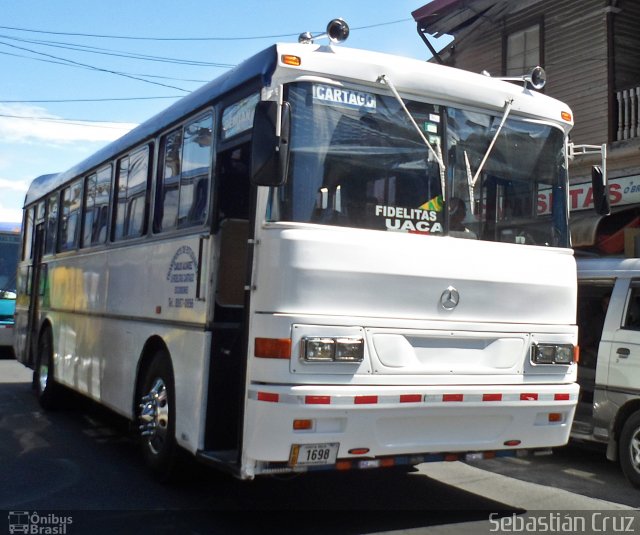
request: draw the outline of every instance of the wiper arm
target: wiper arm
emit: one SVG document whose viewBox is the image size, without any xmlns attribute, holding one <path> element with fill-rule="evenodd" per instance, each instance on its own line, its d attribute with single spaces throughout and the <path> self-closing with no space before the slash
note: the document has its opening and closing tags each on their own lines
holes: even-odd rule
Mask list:
<svg viewBox="0 0 640 535">
<path fill-rule="evenodd" d="M 383 74 L 378 79 L 378 81 L 386 84 L 390 89 L 419 135 L 435 158 L 439 166 L 441 186 L 442 199 L 445 200 L 445 168 L 442 156 L 440 144 L 436 144 L 436 148 L 435 150 L 416 122 L 396 89 L 393 83 L 388 76 Z"/>
<path fill-rule="evenodd" d="M 508 117 L 512 107 L 513 99 L 505 100 L 505 107 L 503 115 L 499 125 L 489 146 L 474 176 L 470 181 L 471 184 L 475 186 L 476 181 L 484 166 L 503 127 Z M 466 156 L 466 150 L 465 152 L 465 158 Z M 469 171 L 470 174 L 470 168 Z"/>
<path fill-rule="evenodd" d="M 475 185 L 480 174 L 504 125 L 508 117 L 512 107 L 513 99 L 505 100 L 505 107 L 501 121 L 491 142 L 478 168 L 473 176 L 471 174 L 471 170 L 468 157 L 466 150 L 464 152 L 465 161 L 469 194 L 472 213 L 474 213 L 474 197 L 473 193 Z"/>
</svg>

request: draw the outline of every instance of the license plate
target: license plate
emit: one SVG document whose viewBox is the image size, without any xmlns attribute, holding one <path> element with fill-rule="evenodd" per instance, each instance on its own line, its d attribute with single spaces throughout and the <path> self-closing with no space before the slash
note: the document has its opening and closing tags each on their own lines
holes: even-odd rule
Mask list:
<svg viewBox="0 0 640 535">
<path fill-rule="evenodd" d="M 339 447 L 339 443 L 324 443 L 322 444 L 296 444 L 292 445 L 289 462 L 290 466 L 330 465 L 336 463 Z"/>
</svg>

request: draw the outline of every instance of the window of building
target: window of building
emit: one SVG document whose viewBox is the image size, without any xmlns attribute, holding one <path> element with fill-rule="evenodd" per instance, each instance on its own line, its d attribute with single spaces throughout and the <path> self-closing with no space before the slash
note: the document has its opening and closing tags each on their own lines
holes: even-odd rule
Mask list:
<svg viewBox="0 0 640 535">
<path fill-rule="evenodd" d="M 506 62 L 505 71 L 505 76 L 518 76 L 530 72 L 533 68 L 542 64 L 541 28 L 541 24 L 536 24 L 523 29 L 512 32 L 506 36 L 505 53 Z"/>
<path fill-rule="evenodd" d="M 162 140 L 161 173 L 158 184 L 154 231 L 159 232 L 203 224 L 207 216 L 210 182 L 210 173 L 212 157 L 212 144 L 213 116 L 211 112 L 165 135 Z"/>
<path fill-rule="evenodd" d="M 146 196 L 148 184 L 149 154 L 149 148 L 146 146 L 120 159 L 118 163 L 118 170 L 116 187 L 117 199 L 115 210 L 114 240 L 128 239 L 144 235 L 146 228 Z"/>
<path fill-rule="evenodd" d="M 62 211 L 60 223 L 60 229 L 58 245 L 60 251 L 65 251 L 75 249 L 78 244 L 80 221 L 80 214 L 82 202 L 82 182 L 79 180 L 62 190 Z"/>
</svg>

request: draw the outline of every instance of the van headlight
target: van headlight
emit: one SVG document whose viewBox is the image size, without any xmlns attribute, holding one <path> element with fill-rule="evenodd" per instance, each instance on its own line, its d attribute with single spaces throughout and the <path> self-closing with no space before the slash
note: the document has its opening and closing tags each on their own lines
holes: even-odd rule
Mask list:
<svg viewBox="0 0 640 535">
<path fill-rule="evenodd" d="M 531 360 L 533 364 L 562 364 L 566 365 L 571 364 L 574 360 L 574 356 L 576 353 L 576 347 L 570 344 L 533 344 L 531 348 Z"/>
<path fill-rule="evenodd" d="M 301 346 L 302 350 L 301 359 L 306 362 L 313 363 L 326 363 L 330 362 L 347 363 L 359 363 L 363 361 L 364 351 L 364 340 L 361 338 L 343 337 L 303 337 Z"/>
</svg>

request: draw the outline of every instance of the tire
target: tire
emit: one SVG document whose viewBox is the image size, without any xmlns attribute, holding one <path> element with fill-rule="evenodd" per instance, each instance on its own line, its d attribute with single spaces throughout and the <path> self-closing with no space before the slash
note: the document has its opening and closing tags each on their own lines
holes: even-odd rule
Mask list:
<svg viewBox="0 0 640 535">
<path fill-rule="evenodd" d="M 625 423 L 619 441 L 619 459 L 622 470 L 625 476 L 634 487 L 640 488 L 640 410 L 631 415 Z"/>
<path fill-rule="evenodd" d="M 54 380 L 53 345 L 53 336 L 50 328 L 46 328 L 42 333 L 38 341 L 38 348 L 34 373 L 34 384 L 37 398 L 41 407 L 46 410 L 54 410 L 60 407 L 62 394 L 60 385 L 56 384 Z"/>
<path fill-rule="evenodd" d="M 145 463 L 159 479 L 165 481 L 172 478 L 176 461 L 178 450 L 175 438 L 175 394 L 174 379 L 170 359 L 166 351 L 157 351 L 150 364 L 143 372 L 137 393 L 136 405 L 137 409 L 138 433 L 141 450 Z"/>
</svg>

